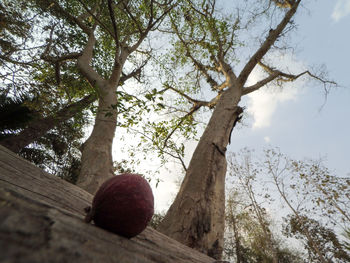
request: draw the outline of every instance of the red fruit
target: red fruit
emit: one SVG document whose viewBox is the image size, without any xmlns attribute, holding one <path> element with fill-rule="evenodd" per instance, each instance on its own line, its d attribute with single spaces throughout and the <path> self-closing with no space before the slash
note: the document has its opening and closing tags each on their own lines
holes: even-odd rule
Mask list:
<svg viewBox="0 0 350 263">
<path fill-rule="evenodd" d="M 154 199 L 151 187 L 145 179 L 139 175 L 133 174 L 122 174 L 109 179 L 103 183 L 95 195 L 93 201 L 92 207 L 85 219 L 87 222 L 94 221 L 97 226 L 112 232 L 123 236 L 129 238 L 136 236 L 144 230 L 154 214 Z"/>
</svg>

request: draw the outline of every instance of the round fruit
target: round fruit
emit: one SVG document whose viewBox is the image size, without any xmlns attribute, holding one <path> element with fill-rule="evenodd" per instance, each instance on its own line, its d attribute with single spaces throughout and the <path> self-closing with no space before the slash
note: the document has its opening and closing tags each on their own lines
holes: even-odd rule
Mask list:
<svg viewBox="0 0 350 263">
<path fill-rule="evenodd" d="M 121 174 L 113 177 L 104 182 L 95 195 L 93 201 L 92 208 L 87 210 L 88 213 L 84 221 L 90 222 L 92 219 L 97 226 L 112 232 L 123 236 L 129 238 L 136 236 L 144 230 L 154 214 L 154 199 L 151 188 L 147 181 L 142 176 L 135 174 Z"/>
</svg>

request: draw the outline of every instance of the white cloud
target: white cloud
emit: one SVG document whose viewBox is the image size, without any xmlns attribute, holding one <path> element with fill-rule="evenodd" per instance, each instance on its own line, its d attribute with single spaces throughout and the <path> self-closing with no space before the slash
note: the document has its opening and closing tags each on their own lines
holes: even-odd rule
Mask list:
<svg viewBox="0 0 350 263">
<path fill-rule="evenodd" d="M 336 3 L 331 16 L 334 21 L 337 22 L 341 19 L 350 14 L 350 0 L 338 0 Z"/>
<path fill-rule="evenodd" d="M 264 128 L 270 126 L 272 117 L 278 106 L 282 103 L 296 99 L 300 90 L 299 86 L 303 83 L 302 79 L 294 82 L 284 84 L 283 89 L 275 88 L 271 87 L 267 88 L 265 87 L 248 95 L 248 100 L 247 111 L 254 117 L 253 129 L 260 128 Z M 270 58 L 270 63 L 276 67 L 292 73 L 297 74 L 305 70 L 303 65 L 300 61 L 296 61 L 291 55 L 286 55 L 282 56 L 279 54 L 273 54 Z M 260 70 L 254 70 L 247 83 L 247 85 L 251 85 L 264 78 L 264 73 Z"/>
<path fill-rule="evenodd" d="M 264 139 L 264 140 L 266 143 L 270 143 L 271 142 L 271 138 L 269 136 L 265 136 Z"/>
</svg>

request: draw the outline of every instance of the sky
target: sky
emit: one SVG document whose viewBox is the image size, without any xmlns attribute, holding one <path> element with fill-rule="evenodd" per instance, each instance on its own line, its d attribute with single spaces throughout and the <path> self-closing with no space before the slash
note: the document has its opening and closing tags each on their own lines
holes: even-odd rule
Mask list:
<svg viewBox="0 0 350 263">
<path fill-rule="evenodd" d="M 288 65 L 291 71 L 299 72 L 307 68 L 313 68 L 325 65 L 330 79 L 335 80 L 340 86 L 330 90 L 326 97 L 322 84 L 312 82 L 300 81 L 287 86 L 281 91 L 272 91 L 263 90 L 256 92 L 242 100 L 242 105 L 246 106 L 248 115 L 244 121 L 245 125 L 234 129 L 228 151 L 236 152 L 245 147 L 251 148 L 258 152 L 267 147 L 279 147 L 281 152 L 298 159 L 309 158 L 317 159 L 323 158 L 326 166 L 339 176 L 350 176 L 350 68 L 349 64 L 350 58 L 350 0 L 333 0 L 329 1 L 321 0 L 315 1 L 306 1 L 307 5 L 301 7 L 295 21 L 299 25 L 291 44 L 297 48 L 295 54 L 277 58 L 276 62 Z M 158 212 L 167 210 L 178 190 L 179 168 L 170 164 L 168 167 L 170 171 L 162 170 L 159 176 L 161 183 L 156 187 L 155 182 L 151 182 L 155 198 L 155 207 Z M 186 161 L 189 161 L 196 144 L 190 141 L 186 149 Z M 259 71 L 249 81 L 254 84 L 259 77 Z M 227 1 L 228 6 L 232 1 Z"/>
<path fill-rule="evenodd" d="M 252 127 L 236 130 L 232 138 L 231 151 L 236 151 L 244 146 L 259 149 L 269 145 L 280 147 L 281 151 L 297 158 L 309 157 L 314 158 L 325 158 L 329 168 L 334 169 L 339 176 L 346 176 L 350 171 L 350 87 L 350 68 L 348 62 L 350 58 L 350 36 L 349 32 L 350 20 L 350 0 L 339 0 L 335 1 L 312 1 L 302 9 L 296 20 L 299 25 L 297 34 L 299 38 L 297 43 L 298 49 L 294 58 L 287 56 L 282 59 L 292 65 L 291 70 L 317 65 L 325 64 L 330 79 L 336 80 L 340 87 L 331 89 L 326 98 L 322 85 L 314 82 L 308 83 L 301 81 L 287 87 L 283 91 L 272 94 L 264 90 L 252 94 L 247 100 L 247 109 L 253 116 L 253 122 Z"/>
</svg>

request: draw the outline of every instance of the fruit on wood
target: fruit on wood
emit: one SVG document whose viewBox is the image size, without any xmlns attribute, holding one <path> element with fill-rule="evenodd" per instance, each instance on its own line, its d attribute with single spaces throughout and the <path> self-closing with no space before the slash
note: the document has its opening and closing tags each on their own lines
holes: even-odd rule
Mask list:
<svg viewBox="0 0 350 263">
<path fill-rule="evenodd" d="M 122 174 L 109 179 L 103 183 L 96 193 L 93 200 L 92 207 L 86 210 L 88 213 L 85 219 L 86 222 L 94 221 L 95 225 L 102 228 L 125 237 L 130 238 L 136 236 L 144 230 L 154 214 L 154 199 L 151 188 L 147 181 L 142 176 L 135 174 Z"/>
</svg>

